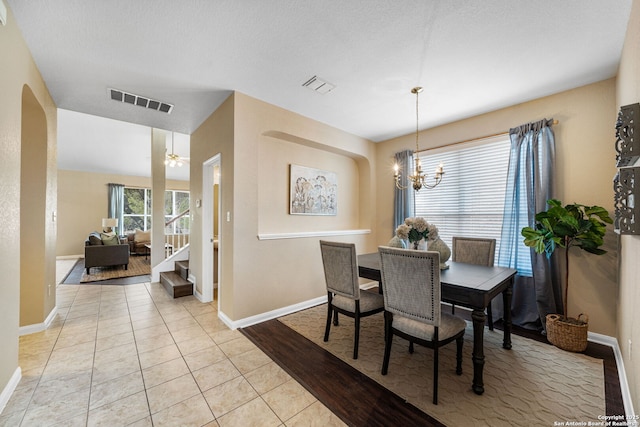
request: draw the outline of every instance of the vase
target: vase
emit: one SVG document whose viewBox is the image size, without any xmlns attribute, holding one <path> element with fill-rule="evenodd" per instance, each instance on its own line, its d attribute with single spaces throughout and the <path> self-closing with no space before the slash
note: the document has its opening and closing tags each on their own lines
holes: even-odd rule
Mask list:
<svg viewBox="0 0 640 427">
<path fill-rule="evenodd" d="M 415 241 L 411 242 L 410 248 L 416 250 L 427 250 L 427 244 L 424 239 L 422 239 Z"/>
<path fill-rule="evenodd" d="M 449 259 L 451 255 L 451 250 L 445 242 L 439 238 L 429 242 L 428 247 L 428 251 L 437 251 L 440 255 L 440 269 L 443 270 L 449 268 L 449 267 L 446 263 Z"/>
</svg>

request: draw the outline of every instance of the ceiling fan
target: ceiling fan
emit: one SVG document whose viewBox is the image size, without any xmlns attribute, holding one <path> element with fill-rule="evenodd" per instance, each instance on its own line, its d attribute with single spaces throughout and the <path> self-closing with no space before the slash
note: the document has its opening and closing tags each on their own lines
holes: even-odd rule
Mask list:
<svg viewBox="0 0 640 427">
<path fill-rule="evenodd" d="M 175 154 L 174 147 L 174 131 L 171 134 L 171 153 L 167 153 L 165 157 L 164 164 L 170 167 L 177 167 L 175 166 L 181 167 L 185 163 L 189 163 L 189 158 L 180 156 Z"/>
</svg>

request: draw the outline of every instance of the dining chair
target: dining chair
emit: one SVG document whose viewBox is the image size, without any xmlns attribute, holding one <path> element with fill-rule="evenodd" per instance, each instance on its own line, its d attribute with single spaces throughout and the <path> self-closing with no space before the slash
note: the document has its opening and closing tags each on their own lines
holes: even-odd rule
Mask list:
<svg viewBox="0 0 640 427">
<path fill-rule="evenodd" d="M 452 261 L 487 266 L 494 266 L 496 239 L 481 238 L 463 237 L 453 236 L 452 241 Z M 486 308 L 489 331 L 494 329 L 492 314 L 491 304 Z M 455 314 L 455 305 L 452 304 L 452 314 Z"/>
<path fill-rule="evenodd" d="M 437 405 L 439 348 L 455 340 L 457 345 L 456 358 L 456 374 L 462 375 L 462 352 L 466 323 L 464 319 L 441 311 L 441 297 L 439 253 L 431 251 L 400 249 L 381 246 L 379 250 L 382 282 L 384 288 L 385 348 L 381 375 L 387 375 L 392 344 L 394 334 L 411 342 L 433 349 L 433 403 Z"/>
<path fill-rule="evenodd" d="M 328 308 L 324 340 L 328 342 L 333 315 L 333 324 L 338 327 L 338 312 L 354 319 L 355 325 L 353 359 L 358 359 L 358 351 L 360 323 L 361 318 L 382 312 L 384 308 L 383 298 L 381 294 L 365 291 L 360 292 L 358 270 L 355 244 L 325 241 L 321 240 L 320 244 L 325 277 L 328 300 Z"/>
</svg>

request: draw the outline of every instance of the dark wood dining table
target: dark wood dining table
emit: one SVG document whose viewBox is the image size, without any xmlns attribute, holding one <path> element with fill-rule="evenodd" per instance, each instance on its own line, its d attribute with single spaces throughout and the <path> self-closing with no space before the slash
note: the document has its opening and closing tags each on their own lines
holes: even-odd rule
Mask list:
<svg viewBox="0 0 640 427">
<path fill-rule="evenodd" d="M 484 393 L 483 370 L 485 361 L 484 350 L 484 330 L 486 319 L 485 310 L 493 298 L 502 293 L 504 307 L 511 307 L 513 283 L 517 271 L 511 268 L 501 267 L 490 267 L 457 262 L 448 262 L 449 268 L 441 271 L 441 299 L 445 302 L 473 309 L 471 314 L 474 336 L 472 358 L 474 369 L 472 388 L 476 394 Z M 358 255 L 359 277 L 377 281 L 380 285 L 380 289 L 384 292 L 384 286 L 381 282 L 380 261 L 378 252 Z M 503 321 L 504 330 L 503 343 L 503 348 L 511 350 L 511 331 L 512 323 L 510 310 L 505 310 Z"/>
</svg>

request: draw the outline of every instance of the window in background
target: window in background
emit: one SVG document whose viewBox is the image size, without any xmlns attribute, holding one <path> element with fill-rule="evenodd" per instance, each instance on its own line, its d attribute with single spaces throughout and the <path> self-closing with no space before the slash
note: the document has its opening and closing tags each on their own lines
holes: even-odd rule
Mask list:
<svg viewBox="0 0 640 427">
<path fill-rule="evenodd" d="M 189 208 L 189 192 L 179 191 L 165 191 L 165 223 L 169 222 L 180 215 L 180 218 L 170 223 L 165 232 L 168 234 L 189 234 L 190 222 L 189 214 L 184 215 Z"/>
<path fill-rule="evenodd" d="M 500 239 L 503 216 L 506 181 L 510 149 L 510 141 L 507 135 L 420 152 L 420 158 L 423 171 L 429 172 L 430 178 L 440 162 L 444 163 L 445 174 L 441 184 L 433 189 L 423 189 L 415 194 L 416 216 L 425 217 L 429 223 L 435 224 L 439 230 L 440 237 L 451 247 L 453 236 L 488 238 L 496 238 L 496 257 L 499 252 Z"/>
<path fill-rule="evenodd" d="M 124 232 L 129 233 L 139 229 L 145 231 L 151 229 L 151 220 L 152 204 L 151 189 L 147 188 L 133 188 L 125 187 L 124 192 Z M 181 191 L 167 190 L 165 193 L 165 222 L 168 222 L 174 218 L 186 212 L 189 208 L 189 192 Z M 171 234 L 189 234 L 189 216 L 186 215 L 170 224 L 167 231 Z"/>
<path fill-rule="evenodd" d="M 123 206 L 124 214 L 124 233 L 130 233 L 137 229 L 145 231 L 151 229 L 151 190 L 146 188 L 134 188 L 124 187 L 124 202 Z"/>
</svg>

